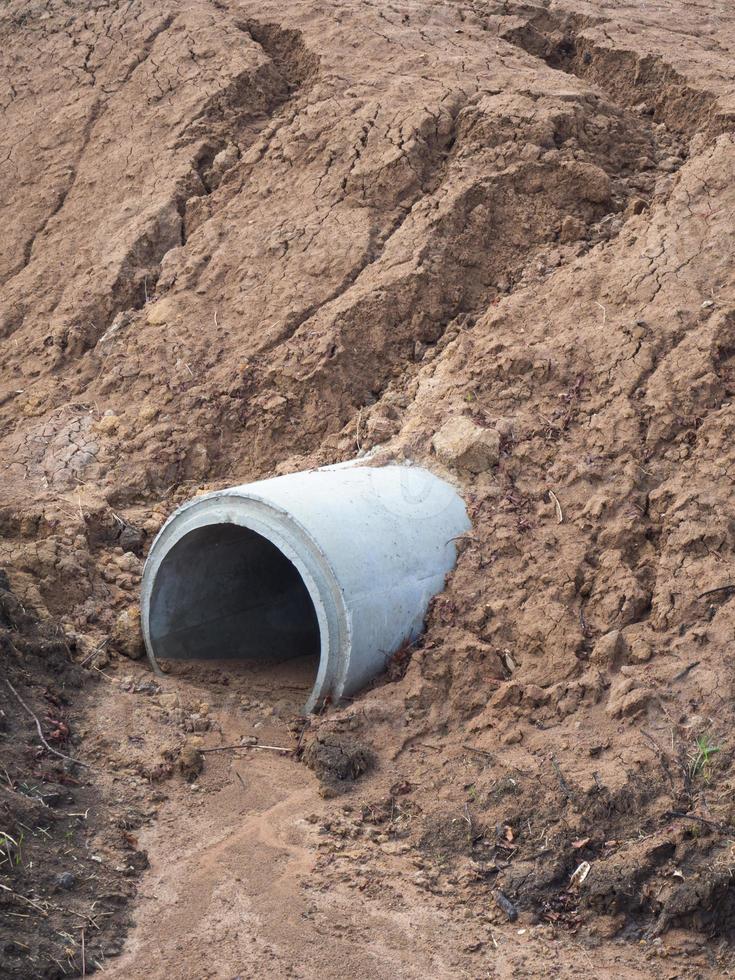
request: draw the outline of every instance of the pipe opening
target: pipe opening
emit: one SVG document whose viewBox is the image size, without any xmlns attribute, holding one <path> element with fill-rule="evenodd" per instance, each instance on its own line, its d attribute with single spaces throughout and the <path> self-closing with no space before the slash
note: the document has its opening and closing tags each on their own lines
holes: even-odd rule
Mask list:
<svg viewBox="0 0 735 980">
<path fill-rule="evenodd" d="M 205 525 L 186 534 L 167 553 L 157 573 L 151 594 L 149 624 L 151 645 L 157 658 L 244 661 L 269 666 L 299 658 L 299 673 L 309 672 L 312 684 L 318 670 L 321 641 L 316 611 L 306 586 L 295 566 L 273 543 L 250 529 L 231 523 Z"/>
</svg>

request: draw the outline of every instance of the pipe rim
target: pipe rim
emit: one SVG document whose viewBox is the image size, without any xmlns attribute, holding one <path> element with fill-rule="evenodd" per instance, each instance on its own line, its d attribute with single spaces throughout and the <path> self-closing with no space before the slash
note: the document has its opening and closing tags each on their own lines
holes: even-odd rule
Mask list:
<svg viewBox="0 0 735 980">
<path fill-rule="evenodd" d="M 157 575 L 164 560 L 176 545 L 191 532 L 201 527 L 231 523 L 248 529 L 268 540 L 295 566 L 306 587 L 315 609 L 320 635 L 320 650 L 318 671 L 313 687 L 304 707 L 304 712 L 310 712 L 330 695 L 342 689 L 349 662 L 351 639 L 351 623 L 343 592 L 328 558 L 308 530 L 288 512 L 254 493 L 245 493 L 237 488 L 207 494 L 181 506 L 168 518 L 154 540 L 145 563 L 141 585 L 141 625 L 147 656 L 154 670 L 160 673 L 150 632 L 150 603 Z"/>
</svg>

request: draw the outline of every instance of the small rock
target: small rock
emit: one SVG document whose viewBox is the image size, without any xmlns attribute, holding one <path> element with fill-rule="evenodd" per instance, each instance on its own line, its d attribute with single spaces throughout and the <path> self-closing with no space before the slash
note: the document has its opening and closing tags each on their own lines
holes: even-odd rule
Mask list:
<svg viewBox="0 0 735 980">
<path fill-rule="evenodd" d="M 583 222 L 572 215 L 567 215 L 562 222 L 559 237 L 560 243 L 567 244 L 582 239 L 585 235 L 585 226 Z"/>
<path fill-rule="evenodd" d="M 574 176 L 574 180 L 577 186 L 577 192 L 580 198 L 589 202 L 602 204 L 608 202 L 611 196 L 611 182 L 609 176 L 599 167 L 594 164 L 581 162 L 568 165 Z"/>
<path fill-rule="evenodd" d="M 386 442 L 395 434 L 398 425 L 396 421 L 380 416 L 369 418 L 366 427 L 367 435 L 372 445 L 379 444 Z"/>
<path fill-rule="evenodd" d="M 637 686 L 632 678 L 628 677 L 623 679 L 611 689 L 609 700 L 606 709 L 609 716 L 620 718 L 629 717 L 644 709 L 652 698 L 652 691 L 646 688 Z"/>
<path fill-rule="evenodd" d="M 135 660 L 140 659 L 144 653 L 144 647 L 141 629 L 140 608 L 134 604 L 119 615 L 112 632 L 111 640 L 114 648 L 124 655 Z"/>
<path fill-rule="evenodd" d="M 673 186 L 673 178 L 669 175 L 659 177 L 654 186 L 654 195 L 658 198 L 666 197 L 671 193 Z"/>
<path fill-rule="evenodd" d="M 627 643 L 620 630 L 613 630 L 599 638 L 595 644 L 590 657 L 592 663 L 610 668 L 618 666 L 626 657 L 628 650 Z"/>
<path fill-rule="evenodd" d="M 180 701 L 179 696 L 175 693 L 162 693 L 158 699 L 159 705 L 166 711 L 172 711 L 180 705 Z"/>
<path fill-rule="evenodd" d="M 142 551 L 145 539 L 145 533 L 142 529 L 126 524 L 121 533 L 119 539 L 119 543 L 124 551 L 140 555 Z"/>
<path fill-rule="evenodd" d="M 59 887 L 65 890 L 71 890 L 76 885 L 76 878 L 74 874 L 70 872 L 63 872 L 57 877 L 56 882 Z"/>
<path fill-rule="evenodd" d="M 230 144 L 214 157 L 208 177 L 209 188 L 213 190 L 218 187 L 224 174 L 236 164 L 240 156 L 239 148 L 234 144 Z"/>
<path fill-rule="evenodd" d="M 502 744 L 507 745 L 519 744 L 523 738 L 523 733 L 517 729 L 512 729 L 504 734 L 501 739 Z"/>
<path fill-rule="evenodd" d="M 626 217 L 642 214 L 641 213 L 648 209 L 648 204 L 644 199 L 636 196 L 629 200 L 625 210 Z"/>
<path fill-rule="evenodd" d="M 184 730 L 189 733 L 205 732 L 210 730 L 211 726 L 211 722 L 209 718 L 203 717 L 198 713 L 192 713 L 184 720 Z"/>
<path fill-rule="evenodd" d="M 120 417 L 113 415 L 105 415 L 96 422 L 94 428 L 100 433 L 112 435 L 116 433 L 119 427 L 120 421 Z"/>
<path fill-rule="evenodd" d="M 631 663 L 637 664 L 644 663 L 650 660 L 652 656 L 652 649 L 649 643 L 639 637 L 631 641 L 630 650 L 628 658 Z"/>
<path fill-rule="evenodd" d="M 495 429 L 483 428 L 465 416 L 459 416 L 449 420 L 434 436 L 432 443 L 437 456 L 443 463 L 476 473 L 490 469 L 498 463 L 500 447 L 500 435 Z"/>
<path fill-rule="evenodd" d="M 134 686 L 133 691 L 134 693 L 152 696 L 160 693 L 161 689 L 154 681 L 143 681 L 141 680 Z"/>
</svg>

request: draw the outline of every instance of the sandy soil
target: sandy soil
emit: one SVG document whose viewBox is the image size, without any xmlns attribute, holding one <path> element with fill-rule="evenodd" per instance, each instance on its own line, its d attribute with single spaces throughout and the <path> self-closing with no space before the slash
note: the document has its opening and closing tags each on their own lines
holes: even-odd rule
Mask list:
<svg viewBox="0 0 735 980">
<path fill-rule="evenodd" d="M 21 603 L 64 629 L 72 656 L 96 676 L 68 709 L 81 756 L 106 770 L 85 844 L 115 849 L 101 829 L 124 792 L 136 793 L 136 834 L 148 856 L 125 952 L 98 950 L 103 972 L 121 977 L 364 976 L 727 975 L 735 920 L 732 701 L 735 558 L 734 466 L 735 17 L 728 2 L 366 2 L 192 0 L 64 3 L 11 0 L 0 10 L 0 560 Z M 424 639 L 371 692 L 302 726 L 296 700 L 304 675 L 262 677 L 221 667 L 153 679 L 141 665 L 136 593 L 149 540 L 174 506 L 202 490 L 353 457 L 371 449 L 377 462 L 411 459 L 429 465 L 463 490 L 474 523 L 446 592 L 433 603 Z M 296 757 L 314 741 L 345 738 L 364 746 L 373 768 L 338 796 Z M 434 450 L 435 433 L 458 415 L 499 434 L 499 461 L 478 474 Z M 247 736 L 300 749 L 293 756 L 258 750 L 197 754 Z M 0 706 L 14 726 L 20 715 L 6 691 Z"/>
<path fill-rule="evenodd" d="M 561 975 L 636 976 L 705 976 L 708 958 L 690 937 L 674 935 L 642 950 L 627 941 L 602 947 L 524 918 L 511 927 L 496 918 L 492 901 L 468 902 L 451 887 L 427 890 L 424 851 L 405 844 L 402 828 L 384 833 L 364 819 L 386 788 L 405 776 L 406 766 L 389 764 L 334 805 L 320 797 L 313 775 L 291 758 L 266 749 L 206 754 L 205 769 L 195 783 L 166 784 L 166 800 L 140 841 L 151 861 L 136 910 L 137 926 L 122 956 L 109 961 L 102 974 L 111 977 L 227 978 L 268 976 L 475 977 L 548 976 L 551 970 Z M 262 700 L 252 707 L 252 678 L 208 671 L 201 677 L 163 681 L 163 687 L 184 703 L 197 704 L 201 696 L 211 699 L 208 714 L 219 731 L 201 737 L 199 745 L 236 745 L 242 738 L 257 737 L 260 744 L 293 745 L 286 719 L 294 708 L 284 703 L 282 684 L 267 690 L 270 674 L 255 686 Z M 155 696 L 142 708 L 122 702 L 116 689 L 108 687 L 109 697 L 95 700 L 93 727 L 130 729 L 129 712 L 143 712 L 134 725 L 155 741 L 162 714 L 150 708 Z M 452 857 L 452 874 L 461 871 Z M 277 716 L 269 714 L 278 698 Z"/>
</svg>

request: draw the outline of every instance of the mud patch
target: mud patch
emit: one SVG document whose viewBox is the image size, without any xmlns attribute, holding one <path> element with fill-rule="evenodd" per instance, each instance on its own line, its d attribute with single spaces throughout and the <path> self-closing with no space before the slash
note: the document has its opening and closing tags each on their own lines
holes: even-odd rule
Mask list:
<svg viewBox="0 0 735 980">
<path fill-rule="evenodd" d="M 371 768 L 374 763 L 374 753 L 366 744 L 352 737 L 336 733 L 327 733 L 311 739 L 304 749 L 302 758 L 305 764 L 314 771 L 321 783 L 321 796 L 335 796 L 347 791 L 352 783 Z"/>
</svg>

